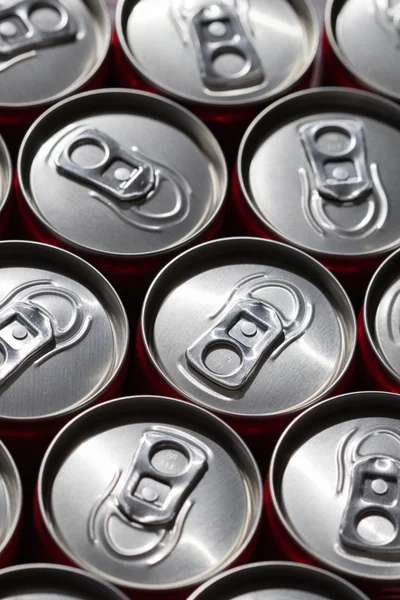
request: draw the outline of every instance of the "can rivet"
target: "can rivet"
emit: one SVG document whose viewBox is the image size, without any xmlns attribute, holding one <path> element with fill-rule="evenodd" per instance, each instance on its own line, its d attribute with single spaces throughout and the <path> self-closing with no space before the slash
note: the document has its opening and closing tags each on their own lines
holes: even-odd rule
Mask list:
<svg viewBox="0 0 400 600">
<path fill-rule="evenodd" d="M 130 178 L 131 172 L 128 168 L 124 167 L 120 167 L 115 170 L 114 175 L 117 180 L 122 182 L 126 181 Z"/>
<path fill-rule="evenodd" d="M 18 29 L 15 23 L 14 23 L 10 21 L 5 21 L 1 23 L 0 24 L 0 35 L 4 36 L 5 37 L 13 37 L 18 34 Z"/>
<path fill-rule="evenodd" d="M 221 14 L 221 10 L 219 6 L 215 4 L 210 6 L 204 10 L 204 15 L 205 17 L 210 19 L 214 19 L 218 18 Z"/>
<path fill-rule="evenodd" d="M 332 174 L 334 178 L 338 180 L 343 181 L 347 180 L 349 177 L 349 173 L 347 169 L 343 167 L 337 167 L 333 170 Z"/>
<path fill-rule="evenodd" d="M 377 459 L 375 463 L 376 468 L 382 471 L 386 471 L 390 468 L 391 464 L 391 461 L 387 459 L 382 459 L 384 458 L 380 459 Z"/>
<path fill-rule="evenodd" d="M 253 323 L 249 321 L 243 321 L 241 324 L 241 333 L 247 337 L 252 337 L 256 335 L 257 331 L 257 326 Z"/>
<path fill-rule="evenodd" d="M 12 333 L 13 337 L 17 340 L 23 340 L 27 338 L 28 334 L 28 333 L 25 327 L 21 325 L 17 325 L 13 328 Z"/>
<path fill-rule="evenodd" d="M 385 495 L 388 490 L 388 484 L 382 479 L 377 479 L 372 481 L 371 487 L 374 492 L 375 493 L 379 495 Z"/>
<path fill-rule="evenodd" d="M 141 490 L 141 495 L 144 500 L 152 503 L 156 501 L 159 497 L 157 490 L 153 488 L 148 486 L 149 487 L 144 487 L 142 491 Z"/>
<path fill-rule="evenodd" d="M 222 37 L 226 35 L 227 29 L 226 25 L 223 22 L 219 21 L 214 21 L 209 25 L 208 29 L 210 34 L 216 37 Z"/>
</svg>

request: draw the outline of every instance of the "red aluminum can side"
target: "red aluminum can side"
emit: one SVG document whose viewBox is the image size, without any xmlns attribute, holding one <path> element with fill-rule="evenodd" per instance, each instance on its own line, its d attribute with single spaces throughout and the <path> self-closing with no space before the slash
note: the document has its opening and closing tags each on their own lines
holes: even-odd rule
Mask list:
<svg viewBox="0 0 400 600">
<path fill-rule="evenodd" d="M 139 544 L 137 552 L 129 555 L 116 545 L 110 561 L 110 545 L 116 532 L 111 524 L 109 541 L 103 544 L 97 537 L 99 527 L 110 527 L 110 519 L 101 512 L 115 491 L 109 487 L 102 501 L 84 485 L 84 496 L 87 492 L 94 502 L 94 509 L 82 517 L 88 520 L 85 527 L 80 528 L 79 536 L 86 546 L 79 549 L 75 544 L 75 534 L 65 537 L 63 507 L 51 501 L 56 514 L 61 510 L 60 532 L 56 533 L 49 510 L 48 489 L 52 489 L 57 497 L 58 484 L 63 483 L 63 476 L 54 462 L 61 453 L 67 462 L 74 459 L 82 441 L 85 445 L 99 442 L 102 448 L 113 435 L 130 427 L 130 437 L 126 446 L 134 456 L 133 463 L 122 468 L 122 476 L 129 467 L 133 474 L 144 469 L 143 454 L 151 453 L 152 461 L 157 460 L 158 471 L 157 481 L 153 480 L 156 472 L 149 463 L 146 472 L 146 485 L 161 486 L 166 479 L 173 481 L 163 468 L 182 469 L 182 448 L 186 448 L 193 461 L 190 465 L 189 474 L 197 473 L 188 490 L 189 496 L 185 498 L 187 504 L 177 504 L 178 531 L 173 531 L 174 543 L 167 546 L 163 561 L 173 556 L 174 550 L 180 556 L 180 541 L 194 524 L 198 535 L 203 537 L 202 527 L 206 529 L 212 525 L 208 522 L 188 522 L 185 515 L 179 512 L 190 510 L 192 494 L 196 494 L 196 504 L 210 501 L 210 497 L 226 485 L 214 479 L 215 470 L 223 465 L 230 471 L 231 479 L 229 486 L 234 486 L 238 500 L 242 498 L 243 477 L 246 477 L 246 493 L 245 514 L 237 515 L 234 527 L 241 529 L 242 535 L 232 544 L 233 538 L 225 541 L 228 551 L 218 552 L 214 561 L 221 568 L 211 567 L 211 571 L 219 572 L 231 564 L 242 565 L 251 559 L 258 541 L 262 503 L 262 482 L 253 458 L 247 448 L 236 434 L 220 421 L 205 411 L 171 399 L 151 396 L 137 397 L 115 400 L 89 410 L 73 420 L 60 432 L 50 446 L 42 463 L 34 503 L 34 522 L 42 559 L 62 564 L 83 567 L 95 574 L 99 574 L 98 557 L 86 555 L 86 548 L 92 546 L 92 537 L 96 537 L 103 564 L 102 578 L 116 585 L 134 600 L 185 599 L 195 588 L 191 572 L 196 572 L 196 579 L 203 581 L 198 565 L 186 567 L 187 576 L 181 570 L 168 577 L 161 567 L 159 576 L 155 570 L 161 561 L 153 562 L 151 575 L 144 578 L 140 570 L 147 567 L 137 563 L 137 556 L 148 555 L 148 559 L 157 558 L 158 544 L 143 550 Z M 136 527 L 140 514 L 136 514 L 140 507 L 133 503 L 131 512 L 124 514 L 125 524 L 130 523 Z M 114 572 L 115 562 L 123 560 L 125 565 L 130 561 L 130 570 Z M 171 447 L 176 452 L 176 457 L 157 456 Z M 155 534 L 162 525 L 150 525 L 149 535 Z M 121 456 L 115 456 L 112 451 L 108 455 L 112 462 L 120 462 Z M 89 470 L 97 465 L 94 454 L 87 465 Z M 210 532 L 207 542 L 211 547 L 214 543 L 214 536 Z M 136 435 L 141 443 L 137 447 L 131 446 Z M 141 503 L 142 511 L 150 501 L 146 500 L 144 496 Z M 210 444 L 216 453 L 204 453 Z M 171 583 L 159 583 L 159 577 L 167 578 Z M 218 499 L 213 502 L 212 512 L 218 509 Z M 201 443 L 196 436 L 198 427 L 202 433 Z M 125 538 L 125 544 L 133 544 L 136 540 Z M 175 421 L 179 422 L 180 432 L 172 426 Z M 185 436 L 187 427 L 191 428 L 192 436 Z M 213 479 L 213 491 L 206 486 Z M 155 518 L 158 507 L 150 510 Z M 153 416 L 150 426 L 146 418 Z M 232 527 L 232 523 L 226 519 L 227 526 Z M 204 478 L 206 488 L 200 486 Z M 234 500 L 237 509 L 241 503 Z M 148 525 L 142 524 L 141 529 L 146 529 Z M 218 447 L 224 448 L 219 454 Z M 225 520 L 225 512 L 220 519 Z M 207 497 L 202 495 L 207 490 Z"/>
<path fill-rule="evenodd" d="M 349 420 L 349 424 L 359 417 L 361 422 L 363 417 L 394 416 L 398 408 L 398 396 L 394 394 L 375 392 L 357 392 L 329 399 L 319 405 L 308 410 L 289 426 L 280 439 L 272 457 L 269 474 L 264 484 L 264 504 L 267 521 L 267 533 L 264 540 L 264 549 L 269 558 L 289 560 L 298 563 L 326 569 L 346 579 L 374 600 L 397 600 L 400 596 L 400 579 L 391 573 L 386 577 L 377 575 L 377 570 L 367 569 L 363 572 L 361 567 L 351 569 L 348 564 L 344 565 L 338 560 L 332 560 L 331 555 L 310 545 L 310 536 L 305 537 L 306 528 L 288 516 L 288 509 L 282 507 L 284 493 L 287 501 L 288 487 L 282 492 L 282 481 L 283 473 L 288 477 L 287 467 L 295 453 L 304 448 L 314 436 L 324 434 L 324 442 L 327 442 L 334 423 Z M 377 426 L 376 432 L 369 418 L 366 429 L 351 429 L 347 437 L 343 435 L 343 427 L 338 434 L 344 442 L 343 451 L 347 453 L 347 449 L 351 436 L 356 436 L 363 442 L 368 438 L 361 436 L 365 430 L 370 435 L 384 435 L 390 431 Z M 335 459 L 332 470 L 329 462 L 325 462 L 326 478 L 339 475 L 335 470 Z M 321 442 L 318 458 L 314 457 L 315 462 L 326 457 L 323 453 L 324 447 Z M 342 550 L 342 539 L 333 538 L 332 548 L 338 546 Z M 332 537 L 332 530 L 328 533 L 324 529 L 320 534 Z M 327 488 L 327 502 L 332 500 Z M 385 455 L 386 451 L 383 445 L 379 450 Z M 327 507 L 326 518 L 331 518 Z M 341 553 L 337 552 L 336 556 L 341 557 Z M 368 452 L 362 458 L 369 457 Z M 371 514 L 364 511 L 363 515 Z"/>
</svg>

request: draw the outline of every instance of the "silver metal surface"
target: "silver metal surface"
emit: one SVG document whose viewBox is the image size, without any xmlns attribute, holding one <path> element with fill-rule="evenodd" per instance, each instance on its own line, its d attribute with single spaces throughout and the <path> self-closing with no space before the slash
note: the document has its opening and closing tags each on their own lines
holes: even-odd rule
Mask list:
<svg viewBox="0 0 400 600">
<path fill-rule="evenodd" d="M 12 183 L 12 173 L 13 175 L 11 160 L 7 149 L 3 140 L 0 135 L 0 212 L 4 207 L 5 203 L 9 197 L 11 191 Z"/>
<path fill-rule="evenodd" d="M 361 81 L 369 87 L 396 99 L 400 99 L 400 41 L 399 12 L 400 8 L 398 0 L 329 0 L 326 26 L 332 44 L 348 69 Z"/>
<path fill-rule="evenodd" d="M 38 105 L 56 100 L 79 89 L 92 77 L 104 60 L 109 49 L 111 29 L 107 8 L 102 0 L 51 0 L 41 3 L 37 3 L 30 0 L 0 0 L 0 107 L 21 107 Z"/>
<path fill-rule="evenodd" d="M 326 395 L 346 371 L 352 358 L 355 342 L 355 319 L 349 300 L 336 280 L 320 265 L 299 251 L 266 240 L 246 238 L 233 238 L 204 244 L 183 254 L 164 268 L 150 287 L 143 307 L 141 326 L 148 357 L 163 378 L 180 394 L 203 406 L 227 415 L 266 416 L 298 410 Z"/>
<path fill-rule="evenodd" d="M 372 350 L 391 375 L 396 379 L 400 379 L 400 330 L 398 322 L 398 318 L 400 307 L 400 281 L 399 272 L 400 254 L 398 250 L 384 262 L 375 274 L 370 283 L 364 303 L 363 318 L 365 330 Z"/>
<path fill-rule="evenodd" d="M 36 564 L 25 564 L 2 569 L 0 573 L 0 598 L 6 600 L 86 600 L 90 598 L 95 598 L 99 600 L 127 600 L 126 596 L 120 591 L 106 582 L 80 570 L 52 564 L 34 563 Z"/>
<path fill-rule="evenodd" d="M 99 254 L 131 257 L 163 253 L 187 244 L 201 233 L 219 215 L 227 189 L 227 170 L 222 152 L 209 130 L 191 114 L 175 104 L 152 95 L 124 90 L 103 90 L 77 96 L 56 106 L 39 119 L 25 139 L 19 157 L 19 178 L 28 206 L 47 229 L 70 246 Z"/>
<path fill-rule="evenodd" d="M 389 252 L 399 246 L 400 206 L 397 199 L 400 177 L 396 158 L 400 145 L 400 111 L 396 105 L 370 94 L 336 88 L 324 88 L 294 95 L 275 104 L 260 115 L 247 131 L 239 152 L 239 178 L 248 205 L 258 219 L 280 239 L 320 256 L 351 257 L 360 256 L 367 257 Z"/>
<path fill-rule="evenodd" d="M 197 584 L 230 565 L 251 541 L 259 523 L 262 499 L 260 475 L 249 450 L 233 431 L 207 412 L 184 402 L 159 397 L 132 397 L 109 402 L 88 411 L 70 423 L 53 442 L 42 464 L 39 479 L 39 503 L 42 516 L 53 539 L 76 564 L 124 588 L 155 591 L 176 589 Z M 124 492 L 129 488 L 136 503 L 135 514 L 146 514 L 152 518 L 179 496 L 179 504 L 168 523 L 134 520 L 131 513 L 127 518 Z M 144 467 L 133 480 L 132 475 L 141 463 Z M 142 441 L 150 438 L 153 444 L 147 445 Z"/>
<path fill-rule="evenodd" d="M 23 499 L 22 485 L 18 471 L 13 459 L 5 446 L 0 442 L 0 554 L 4 550 L 16 532 L 21 520 Z"/>
<path fill-rule="evenodd" d="M 126 356 L 128 341 L 128 328 L 126 315 L 119 298 L 105 279 L 85 262 L 66 252 L 48 246 L 27 242 L 1 242 L 0 247 L 1 255 L 0 268 L 0 417 L 14 419 L 44 418 L 76 411 L 100 398 L 111 385 L 120 371 Z"/>
<path fill-rule="evenodd" d="M 190 600 L 250 600 L 339 600 L 367 600 L 366 596 L 354 587 L 338 577 L 319 569 L 293 563 L 277 562 L 270 562 L 266 563 L 257 563 L 238 567 L 216 577 L 199 588 L 187 599 Z"/>
<path fill-rule="evenodd" d="M 399 397 L 394 394 L 366 392 L 346 395 L 329 400 L 306 412 L 290 426 L 282 437 L 273 456 L 270 480 L 273 491 L 273 501 L 289 533 L 320 562 L 342 574 L 350 574 L 368 579 L 381 579 L 400 580 L 400 549 L 396 541 L 400 525 L 397 503 L 400 489 L 399 471 L 395 466 L 400 461 L 400 422 L 398 418 Z"/>
<path fill-rule="evenodd" d="M 173 97 L 211 105 L 237 105 L 273 98 L 294 86 L 315 59 L 319 40 L 318 21 L 311 4 L 306 0 L 276 0 L 267 3 L 263 0 L 221 0 L 217 2 L 198 0 L 120 0 L 117 8 L 116 21 L 117 31 L 123 50 L 133 64 L 150 83 Z M 198 20 L 203 11 L 207 11 L 211 27 L 202 27 L 200 38 Z M 221 11 L 227 11 L 225 17 L 221 17 Z"/>
</svg>

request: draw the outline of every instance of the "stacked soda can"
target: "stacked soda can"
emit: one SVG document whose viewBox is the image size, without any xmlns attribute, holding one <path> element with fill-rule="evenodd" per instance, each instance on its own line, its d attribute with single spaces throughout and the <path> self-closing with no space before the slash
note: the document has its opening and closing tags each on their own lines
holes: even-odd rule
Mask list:
<svg viewBox="0 0 400 600">
<path fill-rule="evenodd" d="M 0 0 L 0 600 L 89 600 L 274 600 L 400 600 L 400 31 L 400 0 Z"/>
</svg>

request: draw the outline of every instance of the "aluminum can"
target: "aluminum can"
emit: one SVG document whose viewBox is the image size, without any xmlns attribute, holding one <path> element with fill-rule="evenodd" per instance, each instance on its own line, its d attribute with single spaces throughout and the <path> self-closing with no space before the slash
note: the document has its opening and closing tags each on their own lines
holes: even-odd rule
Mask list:
<svg viewBox="0 0 400 600">
<path fill-rule="evenodd" d="M 227 170 L 222 151 L 213 135 L 196 117 L 176 104 L 154 95 L 126 90 L 111 89 L 85 93 L 63 102 L 51 109 L 36 122 L 25 137 L 19 154 L 17 195 L 20 220 L 23 229 L 34 239 L 66 248 L 80 255 L 100 270 L 119 288 L 128 288 L 132 302 L 132 288 L 139 296 L 139 288 L 144 290 L 158 269 L 184 248 L 215 236 L 222 223 L 227 184 Z"/>
<path fill-rule="evenodd" d="M 359 392 L 332 398 L 308 410 L 289 426 L 280 439 L 272 457 L 269 476 L 265 486 L 265 502 L 269 525 L 277 547 L 277 555 L 294 561 L 322 566 L 349 580 L 375 600 L 394 599 L 400 598 L 399 503 L 400 444 L 399 395 L 385 392 Z"/>
<path fill-rule="evenodd" d="M 326 80 L 331 84 L 369 90 L 400 102 L 400 76 L 398 35 L 400 31 L 399 8 L 395 0 L 328 0 L 325 15 L 325 26 L 323 44 Z"/>
<path fill-rule="evenodd" d="M 323 88 L 294 94 L 276 103 L 259 115 L 247 131 L 240 148 L 237 169 L 233 179 L 234 219 L 238 230 L 244 233 L 278 239 L 304 250 L 319 260 L 339 278 L 351 296 L 362 296 L 376 267 L 392 251 L 400 246 L 400 207 L 397 199 L 400 180 L 396 157 L 400 149 L 400 109 L 396 104 L 372 94 L 336 88 Z"/>
<path fill-rule="evenodd" d="M 72 600 L 86 600 L 91 597 L 100 600 L 127 600 L 126 596 L 116 588 L 108 583 L 80 570 L 51 564 L 40 564 L 36 563 L 15 566 L 0 570 L 0 585 L 3 597 L 12 600 L 16 600 L 22 597 L 26 600 L 35 600 L 39 598 L 46 598 L 50 600 L 58 600 L 63 597 Z"/>
<path fill-rule="evenodd" d="M 244 128 L 265 105 L 293 90 L 309 86 L 312 77 L 319 45 L 319 24 L 313 6 L 308 0 L 269 2 L 254 0 L 120 0 L 116 14 L 116 34 L 113 40 L 115 67 L 122 85 L 158 92 L 186 105 L 213 128 L 227 151 L 237 147 Z"/>
<path fill-rule="evenodd" d="M 79 258 L 63 250 L 33 242 L 3 241 L 0 245 L 0 390 L 1 397 L 0 416 L 0 438 L 10 449 L 24 477 L 35 477 L 34 469 L 55 432 L 71 417 L 94 403 L 115 396 L 124 381 L 129 337 L 126 313 L 115 291 L 99 272 Z"/>
<path fill-rule="evenodd" d="M 12 457 L 4 444 L 0 441 L 0 517 L 1 521 L 0 544 L 0 569 L 11 564 L 15 558 L 18 548 L 22 526 L 22 513 L 23 495 L 20 477 L 17 467 Z"/>
<path fill-rule="evenodd" d="M 340 578 L 320 569 L 307 566 L 284 562 L 264 562 L 239 567 L 216 577 L 202 586 L 191 595 L 188 600 L 215 600 L 216 598 L 226 600 L 270 600 L 281 597 L 287 600 L 337 600 L 368 600 L 364 594 L 354 587 Z"/>
<path fill-rule="evenodd" d="M 28 127 L 43 110 L 67 96 L 84 89 L 99 87 L 103 84 L 108 70 L 108 57 L 111 39 L 111 23 L 106 4 L 103 0 L 47 0 L 41 3 L 34 0 L 1 0 L 0 5 L 0 71 L 1 75 L 0 104 L 0 131 L 15 148 Z"/>
<path fill-rule="evenodd" d="M 400 342 L 400 334 L 397 326 L 400 291 L 400 279 L 399 275 L 400 251 L 396 251 L 383 263 L 374 275 L 369 285 L 362 310 L 359 316 L 359 362 L 358 366 L 359 378 L 367 388 L 400 393 L 400 363 L 398 359 L 398 350 Z"/>
<path fill-rule="evenodd" d="M 182 254 L 167 265 L 154 280 L 145 298 L 137 339 L 136 372 L 142 373 L 144 389 L 179 397 L 199 405 L 217 414 L 253 444 L 260 442 L 263 449 L 275 442 L 287 424 L 298 412 L 347 386 L 351 377 L 356 339 L 356 321 L 350 301 L 338 281 L 319 263 L 300 251 L 276 242 L 253 238 L 228 238 L 203 244 Z"/>
<path fill-rule="evenodd" d="M 216 573 L 249 559 L 254 549 L 262 510 L 262 482 L 255 461 L 245 444 L 227 425 L 206 411 L 182 401 L 152 396 L 135 396 L 111 401 L 90 409 L 70 422 L 53 441 L 46 454 L 40 469 L 35 507 L 35 521 L 45 555 L 49 560 L 74 563 L 118 586 L 136 600 L 144 598 L 186 598 L 193 589 Z"/>
<path fill-rule="evenodd" d="M 13 175 L 10 156 L 4 141 L 0 135 L 0 235 L 3 236 L 8 225 L 11 207 L 12 174 Z"/>
</svg>

